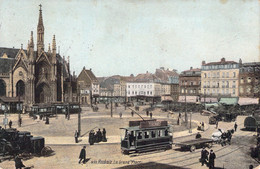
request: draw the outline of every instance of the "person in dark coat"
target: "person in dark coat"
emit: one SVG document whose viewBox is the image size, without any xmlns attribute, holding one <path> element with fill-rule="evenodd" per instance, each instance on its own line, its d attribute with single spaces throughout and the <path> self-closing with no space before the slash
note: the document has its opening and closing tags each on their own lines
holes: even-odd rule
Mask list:
<svg viewBox="0 0 260 169">
<path fill-rule="evenodd" d="M 9 124 L 9 128 L 12 128 L 12 121 L 10 119 Z"/>
<path fill-rule="evenodd" d="M 209 169 L 214 169 L 215 168 L 214 161 L 216 157 L 215 152 L 214 154 L 213 150 L 210 150 L 209 159 Z"/>
<path fill-rule="evenodd" d="M 202 166 L 206 163 L 207 164 L 208 157 L 209 153 L 205 148 L 204 146 L 201 152 L 201 160 L 200 160 L 202 164 Z"/>
<path fill-rule="evenodd" d="M 102 135 L 102 140 L 103 142 L 107 142 L 106 136 L 106 132 L 105 128 L 103 128 Z"/>
<path fill-rule="evenodd" d="M 152 113 L 150 113 L 150 119 L 152 119 Z"/>
<path fill-rule="evenodd" d="M 218 121 L 216 121 L 216 129 L 218 129 Z"/>
<path fill-rule="evenodd" d="M 83 146 L 83 148 L 81 150 L 79 157 L 80 161 L 79 159 L 79 165 L 83 159 L 83 163 L 85 163 L 86 159 L 86 149 L 85 151 L 86 147 L 87 146 Z"/>
<path fill-rule="evenodd" d="M 98 142 L 101 142 L 102 140 L 102 134 L 100 130 L 99 128 L 97 132 Z"/>
<path fill-rule="evenodd" d="M 149 111 L 147 109 L 146 114 L 148 117 L 149 115 Z"/>
<path fill-rule="evenodd" d="M 234 128 L 236 132 L 238 126 L 236 122 L 235 121 Z"/>
<path fill-rule="evenodd" d="M 95 140 L 95 134 L 93 130 L 91 130 L 89 134 L 89 144 L 92 145 L 94 144 Z"/>
<path fill-rule="evenodd" d="M 197 139 L 201 138 L 201 134 L 199 132 L 197 133 L 195 138 Z"/>
<path fill-rule="evenodd" d="M 22 161 L 21 159 L 18 154 L 15 158 L 15 165 L 16 169 L 23 169 L 21 168 L 26 166 L 22 163 Z"/>
<path fill-rule="evenodd" d="M 134 116 L 134 112 L 132 110 L 131 112 L 132 118 Z"/>
</svg>

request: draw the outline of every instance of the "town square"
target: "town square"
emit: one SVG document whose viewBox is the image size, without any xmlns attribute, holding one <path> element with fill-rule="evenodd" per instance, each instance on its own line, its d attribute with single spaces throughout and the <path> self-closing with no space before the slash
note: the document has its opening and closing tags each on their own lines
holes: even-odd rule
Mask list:
<svg viewBox="0 0 260 169">
<path fill-rule="evenodd" d="M 56 1 L 10 1 L 0 0 L 0 138 L 0 169 L 40 168 L 61 169 L 82 168 L 101 169 L 105 168 L 124 169 L 204 169 L 236 169 L 259 168 L 260 158 L 260 87 L 259 20 L 259 0 L 246 1 L 240 0 L 193 1 L 171 0 L 159 1 L 98 1 L 94 0 Z"/>
</svg>

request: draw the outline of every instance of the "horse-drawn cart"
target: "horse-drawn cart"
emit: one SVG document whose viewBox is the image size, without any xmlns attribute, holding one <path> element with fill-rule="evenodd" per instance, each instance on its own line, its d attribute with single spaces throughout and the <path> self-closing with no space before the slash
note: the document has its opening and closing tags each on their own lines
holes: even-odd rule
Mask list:
<svg viewBox="0 0 260 169">
<path fill-rule="evenodd" d="M 177 143 L 174 145 L 181 148 L 181 150 L 190 150 L 191 152 L 195 151 L 195 149 L 204 147 L 208 147 L 211 148 L 213 144 L 213 140 L 212 139 L 202 138 L 198 138 L 200 139 L 196 139 L 182 142 L 178 143 Z"/>
</svg>

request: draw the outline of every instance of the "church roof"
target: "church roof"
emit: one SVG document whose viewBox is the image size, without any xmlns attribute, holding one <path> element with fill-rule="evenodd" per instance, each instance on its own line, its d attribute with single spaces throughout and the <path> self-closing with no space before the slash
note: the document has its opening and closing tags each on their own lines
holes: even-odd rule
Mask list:
<svg viewBox="0 0 260 169">
<path fill-rule="evenodd" d="M 6 48 L 0 47 L 0 59 L 5 53 L 8 57 L 9 58 L 13 58 L 14 59 L 17 54 L 18 53 L 20 49 L 10 48 Z M 26 53 L 26 50 L 25 51 Z"/>
</svg>

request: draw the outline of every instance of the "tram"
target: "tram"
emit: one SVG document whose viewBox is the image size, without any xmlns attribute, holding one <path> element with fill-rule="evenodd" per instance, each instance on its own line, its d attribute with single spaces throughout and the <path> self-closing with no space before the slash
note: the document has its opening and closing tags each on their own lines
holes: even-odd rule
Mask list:
<svg viewBox="0 0 260 169">
<path fill-rule="evenodd" d="M 153 120 L 133 121 L 129 121 L 129 127 L 127 128 L 120 128 L 122 132 L 121 135 L 121 152 L 124 154 L 140 153 L 145 152 L 161 150 L 167 150 L 172 148 L 172 134 L 170 128 L 167 121 L 158 121 L 155 119 Z"/>
</svg>

